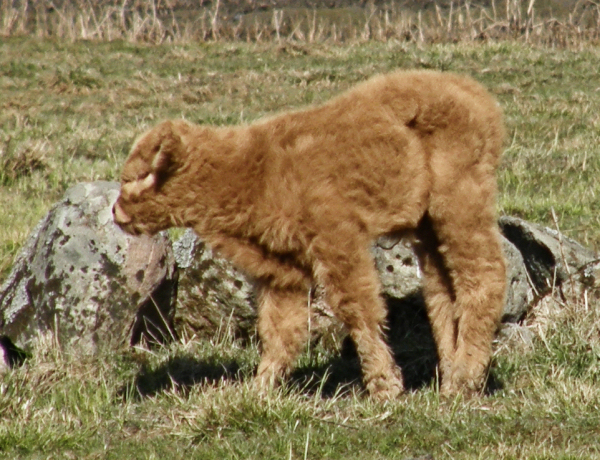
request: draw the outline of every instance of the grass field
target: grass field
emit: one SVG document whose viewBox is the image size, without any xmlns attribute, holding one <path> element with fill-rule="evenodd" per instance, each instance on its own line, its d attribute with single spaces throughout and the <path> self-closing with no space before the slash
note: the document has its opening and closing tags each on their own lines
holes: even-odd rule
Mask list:
<svg viewBox="0 0 600 460">
<path fill-rule="evenodd" d="M 334 356 L 317 351 L 304 355 L 299 362 L 300 373 L 322 376 L 309 384 L 292 384 L 267 396 L 256 393 L 249 384 L 257 359 L 256 347 L 243 348 L 227 339 L 189 342 L 155 352 L 127 352 L 86 358 L 57 352 L 55 347 L 42 343 L 30 363 L 0 379 L 0 457 L 32 459 L 82 458 L 135 459 L 405 459 L 429 455 L 436 459 L 600 459 L 600 383 L 598 310 L 575 305 L 553 319 L 550 327 L 536 327 L 537 336 L 530 348 L 506 342 L 496 350 L 493 374 L 503 387 L 492 395 L 469 400 L 440 398 L 433 383 L 385 404 L 375 404 L 363 395 L 357 381 L 359 374 L 345 369 L 345 384 L 329 385 L 343 367 Z"/>
<path fill-rule="evenodd" d="M 30 230 L 67 187 L 79 181 L 118 178 L 119 169 L 135 136 L 161 119 L 180 116 L 199 123 L 229 124 L 252 121 L 266 114 L 324 100 L 373 74 L 400 68 L 434 68 L 473 75 L 497 95 L 505 111 L 510 136 L 499 176 L 501 193 L 499 211 L 553 226 L 550 209 L 555 208 L 562 231 L 596 249 L 600 242 L 598 189 L 600 120 L 599 48 L 592 47 L 578 51 L 529 47 L 512 41 L 498 44 L 445 44 L 422 46 L 392 41 L 385 43 L 371 41 L 351 45 L 214 43 L 146 45 L 123 42 L 67 42 L 26 38 L 12 38 L 0 40 L 0 89 L 1 93 L 0 132 L 0 271 L 5 277 L 12 260 Z"/>
<path fill-rule="evenodd" d="M 224 41 L 147 44 L 121 40 L 109 42 L 15 36 L 0 39 L 0 281 L 6 276 L 12 261 L 33 226 L 68 187 L 80 181 L 117 178 L 134 136 L 164 118 L 183 117 L 194 122 L 222 125 L 249 122 L 267 114 L 323 101 L 373 74 L 400 68 L 433 68 L 473 75 L 495 94 L 505 110 L 509 136 L 499 175 L 500 190 L 499 211 L 555 227 L 592 248 L 600 249 L 599 200 L 600 184 L 600 48 L 581 42 L 574 47 L 555 48 L 513 40 L 497 42 L 417 43 L 392 39 L 313 43 L 283 40 L 259 42 Z M 600 459 L 600 322 L 597 298 L 556 301 L 557 309 L 539 307 L 526 323 L 535 336 L 528 347 L 517 341 L 498 341 L 493 373 L 501 388 L 492 395 L 470 400 L 440 398 L 433 383 L 387 404 L 375 404 L 362 394 L 357 368 L 320 349 L 301 356 L 298 376 L 316 375 L 310 384 L 294 383 L 269 395 L 258 395 L 249 384 L 259 356 L 255 345 L 245 348 L 225 337 L 181 343 L 167 349 L 81 357 L 58 351 L 50 344 L 41 342 L 30 363 L 0 378 L 0 458 L 263 459 L 403 459 L 431 455 L 436 459 Z"/>
</svg>

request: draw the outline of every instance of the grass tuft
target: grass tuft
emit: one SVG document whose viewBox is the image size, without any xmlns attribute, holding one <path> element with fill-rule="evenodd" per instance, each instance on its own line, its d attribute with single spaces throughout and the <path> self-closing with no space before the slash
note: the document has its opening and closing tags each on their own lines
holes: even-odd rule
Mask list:
<svg viewBox="0 0 600 460">
<path fill-rule="evenodd" d="M 14 182 L 17 178 L 24 177 L 30 177 L 33 172 L 43 170 L 47 167 L 49 158 L 53 152 L 51 146 L 47 141 L 39 140 L 20 143 L 18 150 L 12 150 L 11 145 L 12 137 L 8 137 L 4 142 L 4 146 L 0 151 L 0 185 L 9 185 Z"/>
</svg>

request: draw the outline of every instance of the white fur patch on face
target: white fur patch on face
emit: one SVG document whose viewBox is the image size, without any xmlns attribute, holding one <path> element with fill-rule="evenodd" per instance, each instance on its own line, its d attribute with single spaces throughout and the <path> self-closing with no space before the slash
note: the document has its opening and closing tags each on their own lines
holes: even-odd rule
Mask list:
<svg viewBox="0 0 600 460">
<path fill-rule="evenodd" d="M 154 174 L 149 174 L 147 177 L 140 182 L 140 192 L 141 192 L 153 187 L 156 183 L 156 178 Z"/>
<path fill-rule="evenodd" d="M 136 182 L 135 181 L 133 182 L 129 182 L 122 184 L 121 191 L 122 194 L 127 195 L 131 195 L 135 187 Z"/>
<path fill-rule="evenodd" d="M 154 186 L 156 182 L 156 178 L 154 174 L 148 174 L 144 179 L 128 182 L 122 185 L 122 192 L 127 195 L 134 197 L 138 197 L 140 194 Z"/>
<path fill-rule="evenodd" d="M 164 158 L 163 158 L 165 154 L 162 151 L 162 147 L 154 157 L 152 163 L 152 169 L 156 171 L 160 168 L 161 163 L 162 163 Z"/>
</svg>

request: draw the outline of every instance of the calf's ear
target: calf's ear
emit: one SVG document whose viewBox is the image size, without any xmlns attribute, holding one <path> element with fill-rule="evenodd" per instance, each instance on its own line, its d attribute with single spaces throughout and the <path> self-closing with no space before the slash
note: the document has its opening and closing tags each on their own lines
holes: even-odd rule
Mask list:
<svg viewBox="0 0 600 460">
<path fill-rule="evenodd" d="M 159 180 L 163 180 L 176 168 L 179 159 L 184 149 L 182 137 L 183 131 L 187 125 L 184 121 L 166 121 L 159 126 L 157 130 L 159 149 L 152 160 L 151 165 L 153 171 Z"/>
</svg>

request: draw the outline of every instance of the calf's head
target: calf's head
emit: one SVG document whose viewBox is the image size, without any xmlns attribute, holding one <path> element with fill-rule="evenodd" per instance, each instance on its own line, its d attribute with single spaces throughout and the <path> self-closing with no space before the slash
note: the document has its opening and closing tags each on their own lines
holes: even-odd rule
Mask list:
<svg viewBox="0 0 600 460">
<path fill-rule="evenodd" d="M 134 234 L 154 234 L 171 226 L 180 225 L 176 216 L 178 198 L 175 187 L 169 186 L 180 166 L 185 148 L 181 136 L 187 132 L 189 125 L 183 121 L 165 121 L 141 136 L 134 144 L 130 154 L 124 165 L 121 177 L 121 189 L 120 194 L 113 208 L 114 221 L 125 231 Z"/>
</svg>

